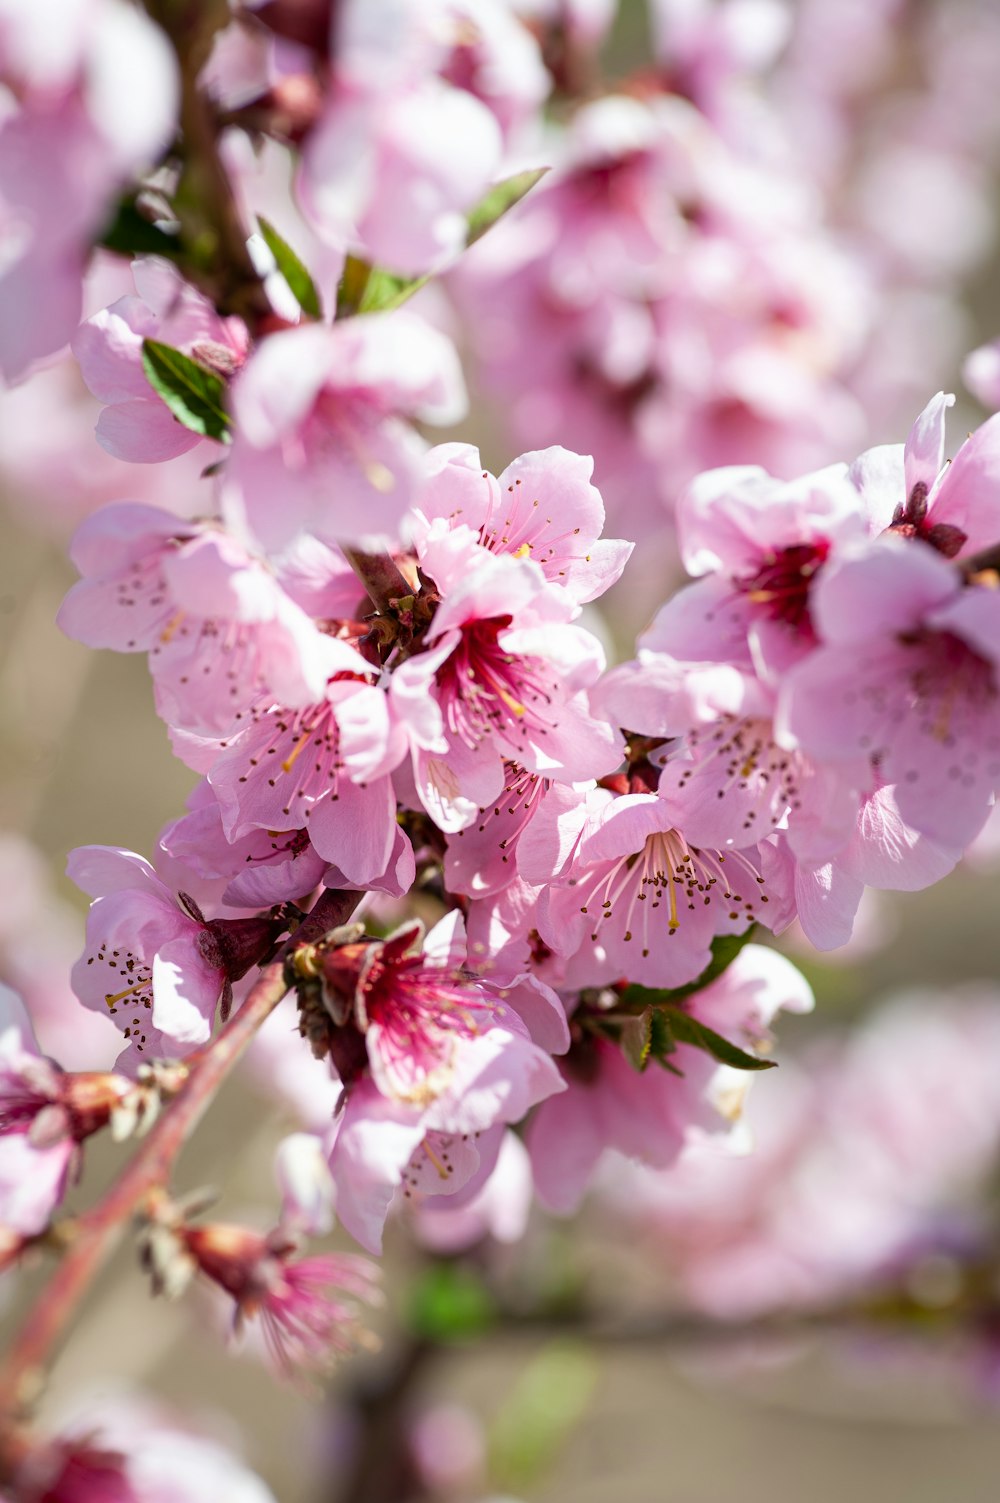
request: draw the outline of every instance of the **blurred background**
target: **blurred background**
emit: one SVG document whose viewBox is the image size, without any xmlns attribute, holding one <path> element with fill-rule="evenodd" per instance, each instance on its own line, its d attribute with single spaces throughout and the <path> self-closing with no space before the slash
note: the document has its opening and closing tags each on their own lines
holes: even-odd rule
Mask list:
<svg viewBox="0 0 1000 1503">
<path fill-rule="evenodd" d="M 993 1500 L 1000 1478 L 1000 1247 L 1000 982 L 997 943 L 1000 834 L 989 827 L 952 876 L 923 894 L 869 894 L 848 949 L 820 957 L 792 933 L 780 942 L 815 987 L 816 1014 L 778 1023 L 779 1071 L 751 1093 L 747 1116 L 759 1153 L 723 1164 L 696 1156 L 659 1181 L 619 1161 L 577 1219 L 561 1224 L 533 1211 L 524 1239 L 435 1254 L 412 1221 L 397 1220 L 388 1237 L 381 1350 L 345 1365 L 323 1398 L 281 1388 L 254 1358 L 226 1354 L 216 1311 L 191 1299 L 179 1310 L 152 1301 L 127 1249 L 101 1282 L 56 1372 L 47 1412 L 57 1417 L 79 1397 L 143 1386 L 233 1440 L 283 1503 L 512 1497 L 556 1503 L 794 1499 Z M 692 467 L 739 457 L 788 474 L 903 437 L 926 399 L 940 387 L 960 393 L 948 425 L 953 448 L 987 410 L 989 360 L 963 372 L 963 360 L 1000 330 L 996 210 L 1000 155 L 1000 12 L 990 0 L 806 0 L 796 4 L 645 4 L 624 0 L 600 41 L 598 82 L 561 79 L 550 108 L 558 130 L 571 133 L 581 101 L 604 89 L 684 98 L 733 153 L 752 138 L 755 163 L 792 153 L 818 201 L 798 228 L 797 258 L 821 235 L 824 272 L 800 265 L 811 333 L 827 340 L 810 391 L 831 422 L 816 425 L 806 457 L 776 442 L 777 418 L 713 386 L 709 397 L 660 378 L 651 414 L 647 372 L 595 373 L 540 326 L 539 379 L 561 384 L 562 407 L 515 399 L 488 320 L 469 314 L 492 286 L 494 318 L 503 316 L 503 245 L 488 242 L 425 307 L 464 340 L 476 401 L 459 432 L 495 471 L 526 445 L 592 446 L 617 533 L 650 539 L 597 624 L 620 655 L 678 576 L 669 534 L 669 501 Z M 98 451 L 90 435 L 99 409 L 65 361 L 0 402 L 0 704 L 0 977 L 28 995 L 42 1044 L 78 1068 L 110 1062 L 116 1031 L 72 1002 L 67 971 L 80 948 L 85 900 L 61 875 L 69 848 L 98 841 L 149 853 L 163 824 L 178 813 L 195 779 L 171 756 L 143 659 L 91 652 L 59 634 L 54 613 L 75 575 L 65 551 L 76 521 L 101 502 L 126 495 L 191 510 L 196 472 L 184 459 L 142 474 Z M 297 1119 L 252 1066 L 228 1087 L 180 1161 L 180 1185 L 226 1184 L 222 1212 L 267 1223 L 275 1145 Z M 616 457 L 624 443 L 641 441 L 652 479 L 627 496 Z M 127 1152 L 108 1147 L 88 1160 L 88 1201 Z M 8 1320 L 41 1282 L 42 1268 L 5 1287 Z M 729 282 L 721 275 L 700 316 L 728 317 Z M 91 307 L 103 307 L 117 270 L 97 268 Z"/>
</svg>

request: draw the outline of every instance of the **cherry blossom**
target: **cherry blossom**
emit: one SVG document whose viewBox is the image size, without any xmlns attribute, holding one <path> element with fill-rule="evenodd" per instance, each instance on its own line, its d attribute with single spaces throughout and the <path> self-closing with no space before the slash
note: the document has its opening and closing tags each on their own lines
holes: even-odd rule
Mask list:
<svg viewBox="0 0 1000 1503">
<path fill-rule="evenodd" d="M 182 453 L 202 442 L 200 435 L 178 422 L 149 384 L 142 365 L 142 343 L 147 338 L 169 344 L 225 378 L 233 376 L 246 360 L 249 342 L 245 325 L 237 318 L 219 318 L 209 302 L 186 282 L 170 263 L 154 258 L 140 258 L 131 264 L 137 294 L 122 298 L 86 321 L 73 337 L 72 348 L 90 391 L 105 404 L 95 432 L 101 446 L 119 459 L 154 464 Z"/>
<path fill-rule="evenodd" d="M 223 494 L 224 514 L 233 527 L 270 551 L 281 552 L 305 529 L 327 543 L 384 541 L 394 535 L 417 486 L 424 446 L 408 419 L 445 424 L 461 417 L 466 399 L 456 354 L 448 339 L 406 309 L 342 321 L 331 327 L 312 325 L 273 334 L 256 349 L 233 386 L 231 399 L 236 425 Z M 284 498 L 280 509 L 272 504 L 277 491 Z"/>
</svg>

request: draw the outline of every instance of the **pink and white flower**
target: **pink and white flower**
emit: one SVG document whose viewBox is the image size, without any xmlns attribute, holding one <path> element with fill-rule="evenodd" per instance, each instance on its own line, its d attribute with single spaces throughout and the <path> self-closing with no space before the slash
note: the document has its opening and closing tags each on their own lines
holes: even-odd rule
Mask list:
<svg viewBox="0 0 1000 1503">
<path fill-rule="evenodd" d="M 601 646 L 589 632 L 567 621 L 574 608 L 563 593 L 547 584 L 539 564 L 483 549 L 468 529 L 458 529 L 425 544 L 423 567 L 434 579 L 447 581 L 422 651 L 405 660 L 392 673 L 389 694 L 396 721 L 411 745 L 418 793 L 433 820 L 447 832 L 467 826 L 503 792 L 508 762 L 559 781 L 572 782 L 612 771 L 621 759 L 620 741 L 613 729 L 590 715 L 585 692 L 599 676 L 604 662 Z"/>
<path fill-rule="evenodd" d="M 152 163 L 175 129 L 178 73 L 173 52 L 162 32 L 144 14 L 121 0 L 91 0 L 71 6 L 56 0 L 42 0 L 31 6 L 6 6 L 0 20 L 0 46 L 5 80 L 15 91 L 0 129 L 0 220 L 3 248 L 0 258 L 0 369 L 8 382 L 17 379 L 39 358 L 56 353 L 69 339 L 80 321 L 83 273 L 94 239 L 99 235 L 119 193 L 136 171 Z"/>
<path fill-rule="evenodd" d="M 104 405 L 95 432 L 100 445 L 117 458 L 137 463 L 157 463 L 184 453 L 203 441 L 200 435 L 178 422 L 147 380 L 142 364 L 142 343 L 147 338 L 166 343 L 226 378 L 233 376 L 246 360 L 250 342 L 243 320 L 220 317 L 206 299 L 184 279 L 174 265 L 156 258 L 141 258 L 131 264 L 137 294 L 123 297 L 82 324 L 72 339 L 72 348 L 89 389 Z"/>
<path fill-rule="evenodd" d="M 301 705 L 321 695 L 331 674 L 366 667 L 347 645 L 320 632 L 306 614 L 286 595 L 268 567 L 252 556 L 230 535 L 209 523 L 186 523 L 157 508 L 125 503 L 102 508 L 80 526 L 70 553 L 83 577 L 67 594 L 57 619 L 65 633 L 92 646 L 149 653 L 160 711 L 173 726 L 205 735 L 224 733 L 259 699 Z"/>
<path fill-rule="evenodd" d="M 865 755 L 874 760 L 884 781 L 895 784 L 899 815 L 913 829 L 945 844 L 968 843 L 983 826 L 1000 779 L 1000 602 L 997 591 L 974 584 L 964 587 L 960 573 L 934 550 L 888 536 L 831 565 L 817 588 L 813 610 L 823 644 L 784 681 L 778 716 L 779 737 L 834 765 Z"/>
<path fill-rule="evenodd" d="M 433 448 L 426 458 L 426 478 L 416 500 L 419 516 L 430 524 L 429 537 L 440 536 L 442 528 L 470 527 L 482 546 L 494 553 L 530 558 L 541 567 L 547 581 L 563 590 L 578 606 L 595 599 L 619 579 L 634 545 L 623 541 L 602 538 L 605 517 L 603 500 L 591 480 L 594 460 L 556 447 L 519 456 L 497 477 L 482 469 L 478 450 L 469 444 L 451 443 Z M 417 553 L 423 563 L 426 534 L 421 526 L 416 537 Z M 444 589 L 450 580 L 437 579 L 438 586 Z"/>
<path fill-rule="evenodd" d="M 904 446 L 885 445 L 863 453 L 851 466 L 850 477 L 860 492 L 874 532 L 889 530 L 903 537 L 920 539 L 948 558 L 966 555 L 995 543 L 1000 534 L 1000 419 L 990 419 L 967 438 L 950 461 L 945 462 L 945 415 L 955 398 L 940 391 L 932 398 L 914 424 Z"/>
<path fill-rule="evenodd" d="M 273 334 L 261 343 L 234 384 L 231 397 L 236 426 L 223 492 L 224 515 L 238 533 L 251 537 L 269 552 L 280 552 L 305 530 L 333 545 L 394 538 L 419 481 L 425 445 L 409 422 L 414 418 L 431 424 L 453 422 L 463 414 L 466 400 L 457 354 L 447 338 L 414 314 L 405 309 L 344 320 L 330 327 L 314 324 Z"/>
</svg>

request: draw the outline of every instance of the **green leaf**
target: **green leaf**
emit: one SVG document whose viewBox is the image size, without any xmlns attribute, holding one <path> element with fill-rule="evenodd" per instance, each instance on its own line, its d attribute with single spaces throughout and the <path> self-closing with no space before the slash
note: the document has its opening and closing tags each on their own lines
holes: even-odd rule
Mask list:
<svg viewBox="0 0 1000 1503">
<path fill-rule="evenodd" d="M 680 987 L 671 989 L 648 988 L 636 983 L 628 985 L 622 995 L 622 1002 L 640 1009 L 649 1006 L 660 1006 L 678 1003 L 702 990 L 724 973 L 746 944 L 752 940 L 756 931 L 752 924 L 745 932 L 739 935 L 724 935 L 716 937 L 711 946 L 711 961 L 695 980 Z"/>
<path fill-rule="evenodd" d="M 142 341 L 142 362 L 147 379 L 178 421 L 193 432 L 224 442 L 230 442 L 230 420 L 224 406 L 225 383 L 217 373 L 170 346 L 147 338 Z"/>
<path fill-rule="evenodd" d="M 678 1042 L 691 1045 L 708 1054 L 718 1062 L 743 1071 L 759 1071 L 768 1070 L 775 1067 L 775 1061 L 762 1059 L 746 1052 L 679 1007 L 667 1006 L 662 1009 L 672 1034 Z"/>
<path fill-rule="evenodd" d="M 163 230 L 139 212 L 133 197 L 126 197 L 117 206 L 114 217 L 104 229 L 97 242 L 102 247 L 116 253 L 128 256 L 154 254 L 168 258 L 177 258 L 184 252 L 180 238 L 174 233 Z"/>
<path fill-rule="evenodd" d="M 323 316 L 318 292 L 312 277 L 301 259 L 266 218 L 258 214 L 257 219 L 260 232 L 275 260 L 278 269 L 284 277 L 304 313 L 318 320 Z"/>
<path fill-rule="evenodd" d="M 496 184 L 467 215 L 467 244 L 471 245 L 479 239 L 528 193 L 548 171 L 548 166 L 518 173 Z"/>
<path fill-rule="evenodd" d="M 495 1303 L 487 1288 L 471 1270 L 458 1264 L 442 1262 L 433 1264 L 422 1273 L 411 1293 L 408 1314 L 410 1327 L 416 1335 L 438 1343 L 448 1343 L 470 1339 L 480 1334 L 493 1324 L 496 1316 Z"/>
<path fill-rule="evenodd" d="M 648 1006 L 641 1014 L 628 1018 L 623 1022 L 620 1032 L 619 1039 L 623 1054 L 634 1069 L 640 1072 L 644 1071 L 649 1061 L 651 1050 L 654 1009 Z"/>
<path fill-rule="evenodd" d="M 526 1366 L 496 1416 L 489 1439 L 490 1474 L 496 1490 L 524 1495 L 552 1465 L 587 1411 L 597 1385 L 598 1367 L 593 1353 L 580 1342 L 558 1339 L 543 1348 Z"/>
<path fill-rule="evenodd" d="M 377 266 L 372 266 L 357 257 L 348 256 L 338 292 L 337 317 L 342 318 L 353 314 L 390 311 L 404 304 L 430 280 L 430 274 L 414 277 L 403 276 Z M 485 234 L 493 225 L 528 193 L 549 169 L 544 167 L 517 174 L 495 185 L 467 215 L 467 244 L 471 245 Z"/>
</svg>

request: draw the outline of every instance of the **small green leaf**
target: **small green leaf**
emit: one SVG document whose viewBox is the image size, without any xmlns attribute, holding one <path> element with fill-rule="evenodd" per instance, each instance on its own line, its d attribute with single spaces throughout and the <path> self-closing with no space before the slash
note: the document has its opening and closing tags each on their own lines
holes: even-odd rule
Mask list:
<svg viewBox="0 0 1000 1503">
<path fill-rule="evenodd" d="M 682 1076 L 682 1072 L 669 1062 L 667 1057 L 676 1051 L 676 1043 L 665 1009 L 655 1007 L 650 1009 L 650 1057 L 673 1072 Z"/>
<path fill-rule="evenodd" d="M 258 214 L 257 219 L 260 232 L 275 260 L 278 269 L 282 274 L 304 313 L 318 320 L 323 316 L 318 292 L 312 277 L 301 259 L 266 218 Z"/>
<path fill-rule="evenodd" d="M 370 265 L 358 257 L 348 256 L 338 292 L 337 317 L 341 318 L 359 313 L 382 312 L 398 308 L 429 282 L 430 274 L 414 277 L 399 275 L 381 267 Z M 549 169 L 545 167 L 517 174 L 495 185 L 467 215 L 467 244 L 471 245 L 481 237 L 528 193 Z"/>
<path fill-rule="evenodd" d="M 548 171 L 548 167 L 541 167 L 516 174 L 496 184 L 470 212 L 467 217 L 468 230 L 466 243 L 470 245 L 480 238 L 528 193 Z"/>
<path fill-rule="evenodd" d="M 193 432 L 224 442 L 230 442 L 230 420 L 224 406 L 225 383 L 217 373 L 170 346 L 147 338 L 142 341 L 142 362 L 147 379 L 178 421 Z"/>
<path fill-rule="evenodd" d="M 409 1305 L 409 1325 L 416 1335 L 438 1343 L 449 1343 L 468 1339 L 479 1335 L 493 1324 L 496 1316 L 495 1303 L 486 1287 L 472 1271 L 458 1264 L 442 1262 L 433 1264 L 422 1273 L 411 1293 Z"/>
<path fill-rule="evenodd" d="M 116 253 L 129 256 L 153 254 L 168 258 L 176 258 L 182 255 L 183 247 L 179 237 L 171 232 L 164 231 L 140 213 L 133 198 L 127 197 L 118 204 L 114 217 L 101 234 L 97 243 L 104 248 Z"/>
<path fill-rule="evenodd" d="M 650 1058 L 654 1009 L 650 1007 L 637 1016 L 627 1018 L 622 1024 L 619 1037 L 623 1054 L 634 1069 L 640 1072 L 644 1071 Z"/>
<path fill-rule="evenodd" d="M 743 1071 L 764 1071 L 775 1067 L 775 1061 L 761 1059 L 743 1050 L 679 1007 L 669 1006 L 662 1008 L 671 1031 L 677 1041 L 697 1048 L 708 1054 L 718 1062 Z"/>
</svg>

